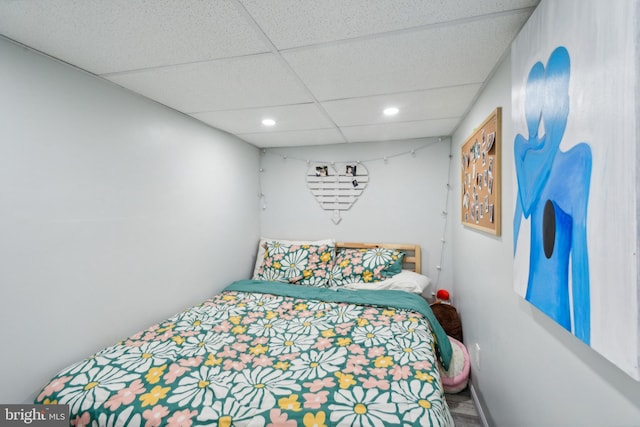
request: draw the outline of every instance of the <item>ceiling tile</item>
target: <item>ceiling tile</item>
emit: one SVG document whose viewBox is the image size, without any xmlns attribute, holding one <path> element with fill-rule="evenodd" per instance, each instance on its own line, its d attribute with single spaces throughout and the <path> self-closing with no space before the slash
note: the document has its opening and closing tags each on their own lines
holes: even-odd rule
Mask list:
<svg viewBox="0 0 640 427">
<path fill-rule="evenodd" d="M 242 134 L 236 135 L 242 139 L 261 148 L 272 147 L 282 147 L 297 146 L 318 145 L 342 143 L 347 142 L 336 128 L 332 129 L 325 129 L 301 131 Z"/>
<path fill-rule="evenodd" d="M 494 67 L 528 17 L 528 13 L 518 13 L 450 26 L 322 46 L 284 51 L 283 56 L 319 100 L 326 100 L 382 94 L 482 82 Z"/>
<path fill-rule="evenodd" d="M 106 78 L 118 84 L 173 108 L 190 114 L 216 110 L 222 110 L 303 103 L 314 101 L 285 66 L 273 54 L 261 54 L 246 57 L 154 69 L 106 76 Z"/>
<path fill-rule="evenodd" d="M 349 142 L 382 141 L 418 138 L 426 136 L 447 136 L 452 134 L 460 119 L 458 118 L 408 122 L 399 122 L 382 124 L 365 126 L 353 126 L 340 128 Z"/>
<path fill-rule="evenodd" d="M 411 121 L 419 121 L 427 119 L 435 119 L 460 117 L 464 114 L 480 88 L 480 84 L 468 85 L 418 91 L 332 101 L 326 101 L 321 104 L 337 125 L 342 126 L 366 125 L 384 122 Z M 395 107 L 401 111 L 395 116 L 388 117 L 383 114 L 383 110 L 388 107 Z"/>
<path fill-rule="evenodd" d="M 215 127 L 233 133 L 240 133 L 279 132 L 297 130 L 334 128 L 334 124 L 329 120 L 315 104 L 300 104 L 294 105 L 267 107 L 253 109 L 231 110 L 191 114 L 196 118 Z M 276 125 L 272 127 L 266 127 L 261 123 L 264 118 L 270 118 L 276 121 Z"/>
<path fill-rule="evenodd" d="M 249 12 L 276 46 L 281 49 L 351 38 L 415 27 L 517 9 L 536 6 L 540 0 L 435 0 L 348 0 L 240 0 Z"/>
<path fill-rule="evenodd" d="M 31 0 L 27 1 L 0 1 L 0 26 L 2 34 L 84 69 L 97 74 L 251 54 L 270 51 L 265 42 L 249 23 L 234 0 L 201 1 L 197 0 L 164 0 L 144 1 L 118 0 Z"/>
</svg>

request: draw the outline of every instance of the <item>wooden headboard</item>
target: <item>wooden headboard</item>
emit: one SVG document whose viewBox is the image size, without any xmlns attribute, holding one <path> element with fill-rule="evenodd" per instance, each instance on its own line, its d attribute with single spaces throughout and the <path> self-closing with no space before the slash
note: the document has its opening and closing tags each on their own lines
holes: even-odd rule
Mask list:
<svg viewBox="0 0 640 427">
<path fill-rule="evenodd" d="M 419 245 L 382 243 L 369 243 L 347 242 L 336 242 L 336 248 L 372 249 L 379 248 L 385 248 L 398 250 L 405 253 L 403 260 L 403 269 L 411 270 L 417 273 L 421 273 L 421 249 Z"/>
</svg>

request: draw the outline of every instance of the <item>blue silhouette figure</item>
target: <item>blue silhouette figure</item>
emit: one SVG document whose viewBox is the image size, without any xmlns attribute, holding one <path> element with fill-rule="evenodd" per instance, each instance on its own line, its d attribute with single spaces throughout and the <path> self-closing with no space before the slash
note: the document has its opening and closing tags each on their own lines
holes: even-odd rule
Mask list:
<svg viewBox="0 0 640 427">
<path fill-rule="evenodd" d="M 531 234 L 530 262 L 526 299 L 586 343 L 590 344 L 590 286 L 586 223 L 592 163 L 591 149 L 587 143 L 579 143 L 564 153 L 560 148 L 569 115 L 570 56 L 564 47 L 557 47 L 550 56 L 546 68 L 538 61 L 529 73 L 525 91 L 525 115 L 529 137 L 518 134 L 515 138 L 514 149 L 518 189 L 514 219 L 514 252 L 517 247 L 518 235 L 523 216 L 530 219 Z M 541 124 L 545 135 L 538 135 Z M 571 284 L 571 300 L 569 289 Z"/>
</svg>

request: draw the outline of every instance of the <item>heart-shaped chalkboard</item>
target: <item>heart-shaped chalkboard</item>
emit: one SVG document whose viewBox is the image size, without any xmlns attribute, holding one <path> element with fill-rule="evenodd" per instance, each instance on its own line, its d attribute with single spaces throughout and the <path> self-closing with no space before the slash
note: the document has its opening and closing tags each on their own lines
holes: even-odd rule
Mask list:
<svg viewBox="0 0 640 427">
<path fill-rule="evenodd" d="M 350 209 L 357 200 L 357 199 L 367 187 L 369 178 L 368 171 L 363 164 L 356 162 L 332 163 L 321 163 L 317 162 L 311 164 L 307 172 L 307 184 L 313 195 L 320 204 L 322 209 L 333 212 L 332 216 L 332 220 L 337 224 L 341 221 L 340 212 Z"/>
</svg>

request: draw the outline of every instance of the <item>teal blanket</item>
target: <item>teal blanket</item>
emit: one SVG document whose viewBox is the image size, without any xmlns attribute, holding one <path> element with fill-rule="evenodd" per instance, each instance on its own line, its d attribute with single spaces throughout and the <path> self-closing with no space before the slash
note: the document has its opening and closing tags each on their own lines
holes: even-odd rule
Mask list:
<svg viewBox="0 0 640 427">
<path fill-rule="evenodd" d="M 449 339 L 430 308 L 429 304 L 419 295 L 403 291 L 389 290 L 354 290 L 338 288 L 324 288 L 294 285 L 285 283 L 253 280 L 239 280 L 226 287 L 225 291 L 233 291 L 267 293 L 275 295 L 318 300 L 330 302 L 341 302 L 398 308 L 412 310 L 422 314 L 428 321 L 435 336 L 436 342 L 436 348 L 441 364 L 448 371 L 453 351 Z"/>
</svg>

